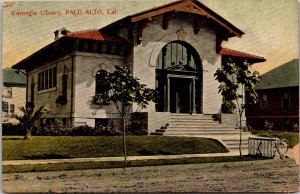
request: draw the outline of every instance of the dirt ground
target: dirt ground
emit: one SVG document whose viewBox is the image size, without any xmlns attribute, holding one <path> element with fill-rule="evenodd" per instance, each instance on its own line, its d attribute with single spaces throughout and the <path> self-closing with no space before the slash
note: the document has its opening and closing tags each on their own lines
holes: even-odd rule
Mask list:
<svg viewBox="0 0 300 194">
<path fill-rule="evenodd" d="M 124 175 L 123 169 L 109 169 L 70 171 L 26 173 L 2 174 L 2 187 L 4 192 L 211 192 L 294 192 L 299 190 L 299 170 L 293 159 L 284 159 L 286 160 L 275 159 L 271 160 L 223 163 L 198 164 L 176 165 L 127 168 Z"/>
</svg>

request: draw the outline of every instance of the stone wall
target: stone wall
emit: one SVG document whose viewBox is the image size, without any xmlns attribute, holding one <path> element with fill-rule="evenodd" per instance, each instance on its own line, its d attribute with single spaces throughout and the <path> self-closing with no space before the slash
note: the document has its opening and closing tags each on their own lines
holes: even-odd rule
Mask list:
<svg viewBox="0 0 300 194">
<path fill-rule="evenodd" d="M 218 88 L 219 84 L 215 79 L 213 75 L 217 69 L 221 67 L 221 57 L 216 52 L 216 34 L 215 29 L 208 24 L 207 23 L 202 26 L 198 34 L 194 34 L 193 23 L 193 18 L 187 14 L 182 17 L 177 17 L 170 20 L 168 28 L 165 31 L 162 27 L 162 16 L 154 17 L 152 22 L 143 30 L 143 40 L 140 45 L 135 45 L 134 50 L 134 55 L 133 76 L 140 78 L 140 82 L 151 88 L 155 88 L 155 69 L 157 56 L 163 47 L 171 41 L 181 40 L 186 42 L 196 49 L 199 54 L 202 61 L 203 69 L 203 93 L 202 98 L 203 114 L 214 114 L 219 113 L 222 99 L 220 94 L 218 94 Z M 155 106 L 152 102 L 149 107 L 142 111 L 149 112 L 149 126 L 148 130 L 152 131 L 161 126 L 162 122 L 156 122 L 158 117 L 155 114 L 163 115 L 155 112 Z M 169 116 L 163 113 L 164 119 L 161 120 L 165 121 Z"/>
<path fill-rule="evenodd" d="M 28 87 L 27 98 L 29 103 L 31 96 L 31 86 L 32 80 L 35 84 L 34 89 L 34 101 L 35 107 L 45 106 L 49 110 L 49 114 L 45 117 L 50 118 L 70 118 L 71 114 L 71 90 L 72 82 L 71 84 L 72 78 L 72 57 L 64 57 L 53 62 L 44 65 L 37 68 L 32 71 L 28 72 Z M 56 87 L 45 91 L 38 91 L 38 73 L 48 69 L 55 66 L 57 67 L 57 82 Z M 65 66 L 67 70 L 67 102 L 64 106 L 56 103 L 57 98 L 62 94 L 62 75 L 64 71 Z"/>
<path fill-rule="evenodd" d="M 74 94 L 75 96 L 74 107 L 74 111 L 75 125 L 81 125 L 86 124 L 91 126 L 95 126 L 95 118 L 115 118 L 119 116 L 118 113 L 113 104 L 101 106 L 95 105 L 91 103 L 91 98 L 95 93 L 95 76 L 98 70 L 102 68 L 108 71 L 114 71 L 116 65 L 120 66 L 124 64 L 124 58 L 116 55 L 98 54 L 92 53 L 76 52 L 75 65 L 75 90 Z"/>
</svg>

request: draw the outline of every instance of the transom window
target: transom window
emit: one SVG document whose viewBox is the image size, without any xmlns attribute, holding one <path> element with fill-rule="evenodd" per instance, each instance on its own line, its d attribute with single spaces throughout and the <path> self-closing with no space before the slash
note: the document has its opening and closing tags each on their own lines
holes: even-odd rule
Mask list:
<svg viewBox="0 0 300 194">
<path fill-rule="evenodd" d="M 168 43 L 168 44 L 164 46 L 157 57 L 156 66 L 157 69 L 165 69 L 180 64 L 189 66 L 195 69 L 198 69 L 196 65 L 194 54 L 192 49 L 187 46 L 183 43 L 175 41 L 175 42 Z"/>
<path fill-rule="evenodd" d="M 41 91 L 53 88 L 56 88 L 57 76 L 57 68 L 55 65 L 55 67 L 48 69 L 39 73 L 38 76 L 38 91 Z"/>
</svg>

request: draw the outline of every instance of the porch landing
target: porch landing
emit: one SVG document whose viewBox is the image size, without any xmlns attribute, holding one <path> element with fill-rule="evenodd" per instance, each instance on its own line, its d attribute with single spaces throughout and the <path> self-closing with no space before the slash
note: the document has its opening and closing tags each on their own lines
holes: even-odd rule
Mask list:
<svg viewBox="0 0 300 194">
<path fill-rule="evenodd" d="M 225 147 L 229 149 L 230 152 L 237 152 L 239 149 L 240 133 L 239 129 L 235 129 L 234 127 L 230 127 L 225 125 L 221 123 L 217 120 L 213 118 L 213 115 L 193 114 L 192 115 L 188 114 L 180 114 L 172 113 L 170 116 L 170 120 L 167 126 L 163 126 L 150 134 L 153 135 L 176 136 L 203 137 L 215 139 L 222 143 Z M 248 138 L 255 136 L 248 132 L 242 132 L 242 146 L 243 154 L 248 154 Z"/>
</svg>

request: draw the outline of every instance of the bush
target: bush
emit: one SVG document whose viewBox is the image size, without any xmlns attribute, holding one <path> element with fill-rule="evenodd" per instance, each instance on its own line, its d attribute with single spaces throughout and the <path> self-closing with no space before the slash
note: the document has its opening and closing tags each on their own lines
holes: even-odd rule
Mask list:
<svg viewBox="0 0 300 194">
<path fill-rule="evenodd" d="M 57 120 L 55 120 L 55 122 L 48 125 L 46 125 L 40 122 L 37 125 L 32 131 L 32 135 L 35 136 L 63 136 L 68 134 L 72 129 L 73 128 L 63 125 L 63 123 L 61 121 Z"/>
<path fill-rule="evenodd" d="M 14 125 L 10 123 L 3 123 L 2 126 L 2 135 L 17 135 L 24 136 L 26 134 L 26 130 L 22 128 L 20 124 Z"/>
<path fill-rule="evenodd" d="M 236 109 L 236 106 L 234 102 L 230 101 L 223 101 L 221 108 L 222 113 L 234 113 Z"/>
</svg>

